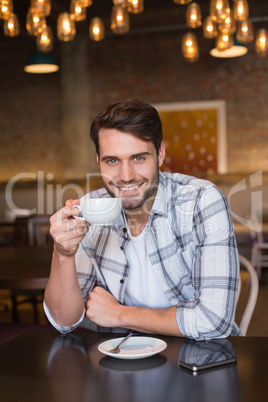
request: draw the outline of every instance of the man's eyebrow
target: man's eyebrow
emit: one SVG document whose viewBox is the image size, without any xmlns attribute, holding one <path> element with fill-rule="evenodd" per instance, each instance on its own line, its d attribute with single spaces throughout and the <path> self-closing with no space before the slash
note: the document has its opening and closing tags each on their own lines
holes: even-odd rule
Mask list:
<svg viewBox="0 0 268 402">
<path fill-rule="evenodd" d="M 132 157 L 130 158 L 136 158 L 134 157 L 142 156 L 151 155 L 151 153 L 149 152 L 140 152 L 142 153 L 138 153 L 130 156 Z"/>
<path fill-rule="evenodd" d="M 111 155 L 106 155 L 101 158 L 101 161 L 105 161 L 113 159 L 121 159 L 117 157 L 119 156 Z M 142 152 L 140 153 L 135 154 L 131 155 L 130 154 L 130 158 L 135 158 L 141 156 L 151 155 L 151 153 L 149 152 Z"/>
<path fill-rule="evenodd" d="M 119 159 L 115 156 L 110 155 L 106 155 L 102 157 L 101 160 L 102 161 L 104 161 L 112 159 Z"/>
</svg>

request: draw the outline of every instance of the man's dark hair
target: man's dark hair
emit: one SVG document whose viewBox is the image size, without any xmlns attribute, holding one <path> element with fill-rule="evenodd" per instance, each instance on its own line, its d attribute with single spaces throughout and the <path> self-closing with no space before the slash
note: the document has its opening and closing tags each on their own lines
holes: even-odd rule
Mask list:
<svg viewBox="0 0 268 402">
<path fill-rule="evenodd" d="M 155 147 L 157 155 L 158 155 L 163 136 L 162 129 L 162 124 L 158 113 L 154 107 L 135 99 L 127 99 L 107 106 L 94 120 L 91 125 L 90 136 L 95 145 L 97 154 L 99 155 L 99 132 L 101 128 L 114 129 L 134 135 L 144 141 L 152 142 Z"/>
</svg>

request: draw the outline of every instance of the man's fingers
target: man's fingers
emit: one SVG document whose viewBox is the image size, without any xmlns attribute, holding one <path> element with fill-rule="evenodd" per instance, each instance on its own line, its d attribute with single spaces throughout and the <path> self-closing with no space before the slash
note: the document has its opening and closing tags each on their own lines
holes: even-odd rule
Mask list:
<svg viewBox="0 0 268 402">
<path fill-rule="evenodd" d="M 87 222 L 73 219 L 69 219 L 65 221 L 63 221 L 61 226 L 56 226 L 58 225 L 51 226 L 50 231 L 52 236 L 56 242 L 59 242 L 67 240 L 77 239 L 77 241 L 81 241 L 87 232 L 89 228 L 89 224 Z"/>
<path fill-rule="evenodd" d="M 63 226 L 67 232 L 76 231 L 78 234 L 79 232 L 83 233 L 87 232 L 89 228 L 89 223 L 83 220 L 79 220 L 70 218 L 63 222 Z"/>
<path fill-rule="evenodd" d="M 72 205 L 79 204 L 79 200 L 68 200 L 68 204 L 56 213 L 50 218 L 50 232 L 55 244 L 56 248 L 62 253 L 69 255 L 75 254 L 78 248 L 80 242 L 82 241 L 90 226 L 86 221 L 78 219 L 74 219 L 75 216 L 78 217 L 80 213 L 78 209 Z"/>
<path fill-rule="evenodd" d="M 80 200 L 78 199 L 70 199 L 65 202 L 65 206 L 69 206 L 80 205 Z"/>
<path fill-rule="evenodd" d="M 63 220 L 67 219 L 71 217 L 77 216 L 77 218 L 80 214 L 79 209 L 72 206 L 65 206 L 56 213 L 50 218 L 50 223 L 54 225 L 61 225 Z"/>
</svg>

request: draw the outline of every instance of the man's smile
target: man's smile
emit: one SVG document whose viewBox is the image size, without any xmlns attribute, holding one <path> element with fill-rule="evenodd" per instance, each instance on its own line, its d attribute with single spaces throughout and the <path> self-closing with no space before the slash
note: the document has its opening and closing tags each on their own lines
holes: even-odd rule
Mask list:
<svg viewBox="0 0 268 402">
<path fill-rule="evenodd" d="M 130 186 L 122 185 L 123 186 L 116 184 L 114 184 L 117 189 L 121 191 L 119 192 L 126 193 L 134 192 L 141 187 L 144 182 L 141 183 L 136 185 L 128 185 Z"/>
</svg>

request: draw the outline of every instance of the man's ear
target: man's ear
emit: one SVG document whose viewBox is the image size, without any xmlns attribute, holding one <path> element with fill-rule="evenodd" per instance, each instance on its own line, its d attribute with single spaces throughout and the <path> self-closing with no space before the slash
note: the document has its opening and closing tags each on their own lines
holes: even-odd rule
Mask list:
<svg viewBox="0 0 268 402">
<path fill-rule="evenodd" d="M 97 164 L 99 164 L 99 155 L 97 153 L 96 158 Z"/>
<path fill-rule="evenodd" d="M 161 143 L 161 145 L 159 150 L 158 161 L 159 167 L 162 166 L 163 163 L 165 158 L 165 144 L 163 140 Z"/>
</svg>

